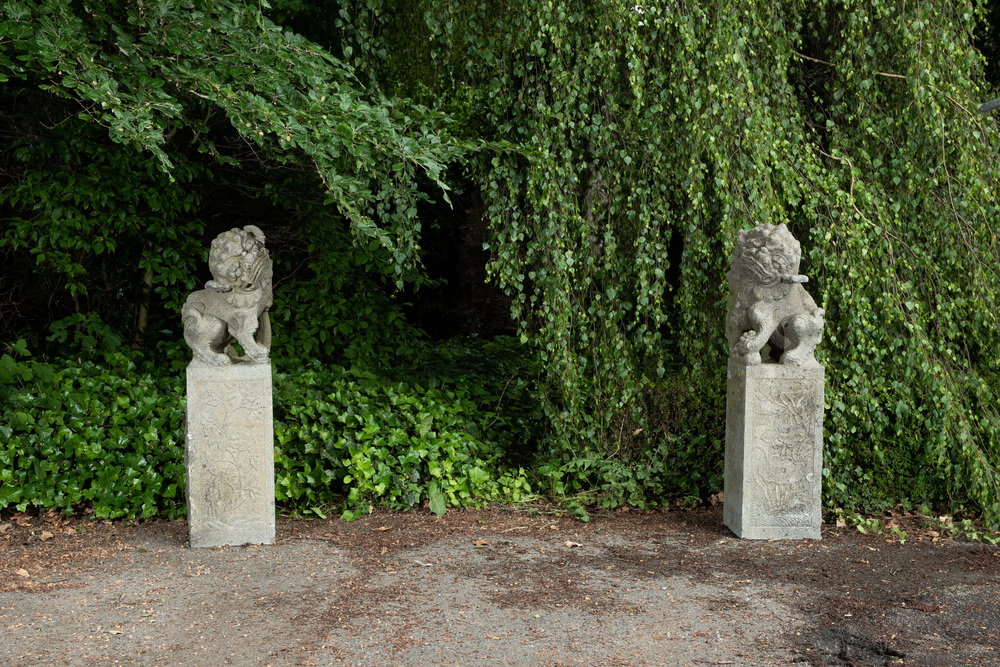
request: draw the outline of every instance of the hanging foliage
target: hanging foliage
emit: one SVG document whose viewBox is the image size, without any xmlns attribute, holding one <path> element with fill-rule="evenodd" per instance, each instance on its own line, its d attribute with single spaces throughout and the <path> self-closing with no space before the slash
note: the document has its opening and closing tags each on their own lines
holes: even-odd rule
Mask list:
<svg viewBox="0 0 1000 667">
<path fill-rule="evenodd" d="M 975 112 L 980 101 L 993 98 L 980 79 L 983 63 L 971 40 L 984 9 L 977 3 L 895 2 L 597 2 L 545 0 L 488 3 L 459 0 L 425 0 L 396 16 L 409 38 L 388 36 L 428 54 L 430 64 L 415 64 L 409 51 L 389 48 L 389 64 L 406 90 L 421 90 L 460 120 L 458 133 L 492 142 L 471 170 L 489 208 L 493 277 L 515 297 L 514 315 L 549 371 L 544 401 L 552 429 L 552 450 L 577 489 L 598 487 L 610 471 L 634 478 L 643 465 L 643 394 L 666 365 L 680 361 L 690 377 L 708 376 L 723 385 L 725 273 L 738 229 L 786 222 L 804 245 L 804 267 L 828 316 L 822 359 L 829 369 L 825 495 L 831 505 L 864 505 L 908 496 L 977 504 L 995 523 L 1000 517 L 1000 419 L 995 406 L 998 337 L 997 150 L 997 122 Z M 422 15 L 426 34 L 413 35 Z"/>
</svg>

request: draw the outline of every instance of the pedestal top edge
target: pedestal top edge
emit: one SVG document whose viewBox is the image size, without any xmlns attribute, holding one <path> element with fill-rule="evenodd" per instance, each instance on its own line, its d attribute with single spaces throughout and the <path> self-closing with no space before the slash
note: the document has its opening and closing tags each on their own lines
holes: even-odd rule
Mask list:
<svg viewBox="0 0 1000 667">
<path fill-rule="evenodd" d="M 245 378 L 246 379 L 270 378 L 272 374 L 272 368 L 270 363 L 260 363 L 238 362 L 231 365 L 216 366 L 197 361 L 191 361 L 186 369 L 188 377 L 194 377 L 205 380 L 216 380 L 220 381 Z"/>
<path fill-rule="evenodd" d="M 745 374 L 748 378 L 771 379 L 813 379 L 825 377 L 825 370 L 824 366 L 808 367 L 803 367 L 773 363 L 764 363 L 752 366 L 747 366 L 737 362 L 730 361 L 728 371 L 729 376 Z"/>
</svg>

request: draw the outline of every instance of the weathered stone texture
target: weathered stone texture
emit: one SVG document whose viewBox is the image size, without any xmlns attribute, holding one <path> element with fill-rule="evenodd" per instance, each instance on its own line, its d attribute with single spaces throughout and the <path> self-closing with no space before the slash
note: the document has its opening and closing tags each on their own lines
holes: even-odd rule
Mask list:
<svg viewBox="0 0 1000 667">
<path fill-rule="evenodd" d="M 730 291 L 726 324 L 726 334 L 731 356 L 746 365 L 757 365 L 763 362 L 761 352 L 766 348 L 770 358 L 782 364 L 814 368 L 820 366 L 814 356 L 815 347 L 821 342 L 825 311 L 819 308 L 802 286 L 809 278 L 798 274 L 801 252 L 800 245 L 784 225 L 765 225 L 746 231 L 740 231 L 731 269 L 727 275 Z"/>
<path fill-rule="evenodd" d="M 260 229 L 250 224 L 242 229 L 235 228 L 219 235 L 211 244 L 209 264 L 213 277 L 204 288 L 189 295 L 182 309 L 185 340 L 192 349 L 195 360 L 204 364 L 222 366 L 248 362 L 267 365 L 271 339 L 271 332 L 268 311 L 273 302 L 272 285 L 272 262 L 264 245 L 265 237 Z M 235 349 L 234 342 L 238 342 L 242 350 L 242 355 Z"/>
<path fill-rule="evenodd" d="M 738 537 L 752 539 L 820 539 L 822 514 L 821 501 L 824 391 L 824 369 L 770 363 L 746 366 L 737 357 L 729 361 L 725 465 L 724 522 Z"/>
<path fill-rule="evenodd" d="M 187 424 L 186 447 L 188 522 L 191 548 L 252 543 L 273 544 L 275 535 L 275 513 L 272 381 L 270 364 L 239 363 L 228 366 L 211 366 L 195 361 L 187 368 Z"/>
</svg>

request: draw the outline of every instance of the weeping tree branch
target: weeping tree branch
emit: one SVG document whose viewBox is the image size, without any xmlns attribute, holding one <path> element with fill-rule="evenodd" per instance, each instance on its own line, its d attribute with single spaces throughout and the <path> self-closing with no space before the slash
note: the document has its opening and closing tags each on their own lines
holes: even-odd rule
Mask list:
<svg viewBox="0 0 1000 667">
<path fill-rule="evenodd" d="M 808 61 L 831 67 L 837 67 L 832 63 L 807 56 L 793 49 L 790 50 L 795 56 Z M 875 72 L 876 75 L 888 78 L 902 79 L 906 80 L 907 76 L 892 73 L 880 72 Z"/>
</svg>

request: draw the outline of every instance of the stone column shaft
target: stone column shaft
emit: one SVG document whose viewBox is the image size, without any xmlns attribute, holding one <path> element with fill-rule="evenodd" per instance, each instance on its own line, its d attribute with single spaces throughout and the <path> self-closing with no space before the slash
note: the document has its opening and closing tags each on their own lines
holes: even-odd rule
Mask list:
<svg viewBox="0 0 1000 667">
<path fill-rule="evenodd" d="M 273 544 L 275 536 L 275 509 L 272 387 L 271 364 L 238 363 L 226 366 L 212 366 L 194 361 L 187 368 L 187 425 L 185 458 L 187 474 L 188 525 L 191 548 L 252 543 Z"/>
<path fill-rule="evenodd" d="M 724 522 L 738 537 L 752 539 L 820 539 L 822 512 L 821 499 L 823 454 L 824 369 L 820 367 L 807 368 L 770 363 L 747 366 L 732 358 L 729 363 L 725 465 Z"/>
</svg>

